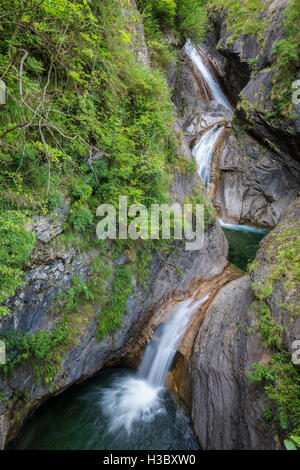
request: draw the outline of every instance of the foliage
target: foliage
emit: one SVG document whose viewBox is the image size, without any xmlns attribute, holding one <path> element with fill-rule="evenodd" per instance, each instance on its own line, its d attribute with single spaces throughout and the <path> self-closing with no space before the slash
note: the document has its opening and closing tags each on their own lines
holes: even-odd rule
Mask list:
<svg viewBox="0 0 300 470">
<path fill-rule="evenodd" d="M 70 217 L 70 221 L 74 228 L 75 232 L 85 232 L 86 228 L 90 226 L 92 224 L 93 218 L 92 212 L 91 212 L 89 208 L 85 207 L 79 207 L 78 209 L 74 210 L 72 210 L 72 213 Z"/>
<path fill-rule="evenodd" d="M 266 381 L 268 385 L 265 386 L 265 390 L 270 401 L 269 408 L 270 409 L 272 402 L 276 407 L 280 425 L 283 430 L 294 429 L 294 434 L 300 435 L 300 371 L 292 364 L 290 355 L 285 352 L 274 354 L 268 365 L 256 364 L 252 366 L 253 371 L 249 372 L 250 382 Z"/>
<path fill-rule="evenodd" d="M 144 13 L 150 12 L 151 16 L 158 21 L 162 29 L 167 27 L 172 28 L 186 38 L 189 37 L 196 42 L 198 42 L 203 39 L 207 28 L 207 19 L 205 7 L 206 0 L 138 0 L 137 4 Z"/>
<path fill-rule="evenodd" d="M 122 318 L 126 311 L 127 299 L 132 289 L 133 264 L 128 264 L 126 265 L 120 265 L 116 267 L 112 289 L 112 293 L 104 307 L 98 318 L 98 326 L 97 337 L 99 341 L 103 340 L 110 334 L 120 325 Z"/>
<path fill-rule="evenodd" d="M 235 0 L 225 0 L 221 2 L 220 0 L 209 0 L 207 5 L 211 15 L 216 10 L 226 10 L 226 17 L 225 21 L 228 28 L 231 33 L 230 42 L 232 42 L 241 35 L 254 35 L 261 44 L 263 40 L 263 32 L 266 26 L 266 18 L 263 14 L 268 7 L 268 3 L 261 0 L 243 0 L 238 2 Z"/>
<path fill-rule="evenodd" d="M 69 334 L 69 326 L 67 318 L 65 316 L 60 324 L 54 324 L 49 332 L 40 330 L 35 334 L 31 333 L 25 334 L 18 330 L 11 330 L 5 333 L 0 333 L 0 339 L 6 342 L 6 365 L 0 365 L 0 370 L 2 370 L 5 376 L 11 374 L 14 368 L 26 360 L 30 360 L 35 374 L 38 381 L 43 381 L 47 384 L 51 384 L 59 369 L 60 359 L 61 359 L 57 348 L 68 340 Z"/>
<path fill-rule="evenodd" d="M 297 448 L 300 448 L 300 436 L 290 435 L 290 438 L 284 440 L 284 444 L 287 450 L 297 450 Z"/>
<path fill-rule="evenodd" d="M 94 210 L 101 202 L 117 204 L 119 194 L 127 194 L 131 202 L 149 204 L 167 200 L 166 177 L 168 173 L 168 159 L 173 150 L 172 112 L 167 85 L 162 74 L 136 61 L 134 40 L 131 33 L 133 24 L 141 20 L 136 17 L 124 17 L 119 0 L 74 1 L 30 0 L 24 13 L 22 0 L 5 0 L 1 4 L 0 77 L 6 82 L 8 98 L 7 103 L 1 110 L 0 188 L 3 192 L 2 207 L 13 209 L 31 209 L 42 214 L 57 209 L 62 195 L 72 198 L 74 211 L 72 221 L 75 228 L 82 232 L 91 221 L 88 210 Z M 88 160 L 96 154 L 101 157 Z"/>
<path fill-rule="evenodd" d="M 28 221 L 22 213 L 18 211 L 8 211 L 6 212 L 0 211 L 0 305 L 10 296 L 14 294 L 16 288 L 24 283 L 22 280 L 24 273 L 21 266 L 28 260 L 35 243 L 35 235 L 26 229 L 24 224 Z M 8 307 L 0 306 L 0 317 L 9 313 Z"/>
<path fill-rule="evenodd" d="M 283 336 L 283 327 L 276 322 L 271 315 L 270 310 L 267 304 L 262 300 L 261 300 L 255 304 L 256 309 L 258 318 L 257 321 L 258 331 L 260 334 L 263 342 L 266 347 L 273 348 L 281 349 L 283 345 L 282 334 Z"/>
<path fill-rule="evenodd" d="M 275 352 L 272 358 L 267 365 L 257 364 L 252 365 L 254 372 L 250 373 L 251 381 L 266 381 L 265 390 L 270 401 L 266 410 L 266 419 L 278 418 L 281 428 L 285 431 L 292 431 L 295 437 L 299 440 L 300 432 L 300 368 L 292 363 L 290 355 L 287 351 L 283 339 L 284 328 L 272 316 L 268 303 L 268 299 L 276 288 L 281 285 L 286 298 L 290 297 L 289 305 L 281 304 L 281 310 L 287 309 L 291 323 L 295 316 L 299 314 L 299 306 L 292 301 L 294 293 L 298 291 L 300 278 L 300 264 L 299 221 L 294 219 L 287 224 L 282 221 L 267 237 L 264 242 L 264 252 L 268 267 L 265 271 L 259 284 L 253 282 L 253 287 L 258 300 L 255 306 L 257 310 L 257 327 L 265 346 L 272 348 Z M 262 262 L 251 265 L 251 272 L 259 270 Z M 285 445 L 291 448 L 296 446 L 291 439 L 285 439 Z"/>
<path fill-rule="evenodd" d="M 299 67 L 300 43 L 300 0 L 289 0 L 284 17 L 284 38 L 275 44 L 274 54 L 276 59 L 277 71 L 274 77 L 275 84 L 272 90 L 271 97 L 274 103 L 276 113 L 291 117 L 293 114 L 292 91 L 292 83 L 296 80 Z"/>
</svg>

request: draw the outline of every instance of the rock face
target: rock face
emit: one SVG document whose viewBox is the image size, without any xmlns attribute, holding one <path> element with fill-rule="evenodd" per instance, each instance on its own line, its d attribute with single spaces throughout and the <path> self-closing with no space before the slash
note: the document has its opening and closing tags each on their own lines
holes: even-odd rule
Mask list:
<svg viewBox="0 0 300 470">
<path fill-rule="evenodd" d="M 251 277 L 253 281 L 259 288 L 264 285 L 270 283 L 272 292 L 264 300 L 269 307 L 273 319 L 280 325 L 284 327 L 283 340 L 286 348 L 292 355 L 294 351 L 293 342 L 300 339 L 300 290 L 299 275 L 297 271 L 299 265 L 300 247 L 300 198 L 298 197 L 288 208 L 277 227 L 268 235 L 263 239 L 256 257 L 255 267 L 251 273 Z"/>
<path fill-rule="evenodd" d="M 276 429 L 266 431 L 266 423 L 264 417 L 266 398 L 261 385 L 250 384 L 246 373 L 253 363 L 266 363 L 270 357 L 270 353 L 262 347 L 260 340 L 256 333 L 249 333 L 250 329 L 255 327 L 255 314 L 249 307 L 255 298 L 250 285 L 249 277 L 245 276 L 228 284 L 221 289 L 207 311 L 203 322 L 195 341 L 191 362 L 192 375 L 191 379 L 192 399 L 192 419 L 195 432 L 200 444 L 203 449 L 276 449 L 281 447 Z"/>
<path fill-rule="evenodd" d="M 181 56 L 183 62 L 180 66 L 176 82 L 175 91 L 173 99 L 179 118 L 179 123 L 184 132 L 184 135 L 190 147 L 193 147 L 201 134 L 206 130 L 218 123 L 225 125 L 231 121 L 232 117 L 232 113 L 221 105 L 214 101 L 211 101 L 211 96 L 206 90 L 205 84 L 199 72 L 193 64 L 191 60 L 182 49 Z"/>
<path fill-rule="evenodd" d="M 248 121 L 255 136 L 262 140 L 268 145 L 276 146 L 277 153 L 283 156 L 290 155 L 299 161 L 300 157 L 300 112 L 299 105 L 294 107 L 295 121 L 284 119 L 271 121 L 267 114 L 274 111 L 270 96 L 273 86 L 272 79 L 276 71 L 274 56 L 274 50 L 277 42 L 284 38 L 284 30 L 282 21 L 288 4 L 288 0 L 273 0 L 267 4 L 262 14 L 265 21 L 264 29 L 261 35 L 264 41 L 259 41 L 258 36 L 252 35 L 247 36 L 239 35 L 235 37 L 226 24 L 227 16 L 226 10 L 219 10 L 212 20 L 212 30 L 207 37 L 208 41 L 202 45 L 215 65 L 225 84 L 228 93 L 236 103 L 240 97 L 244 99 L 239 106 L 241 117 Z M 251 61 L 255 61 L 255 70 L 250 67 Z M 218 54 L 215 52 L 217 46 Z"/>
<path fill-rule="evenodd" d="M 238 128 L 234 127 L 230 129 L 225 129 L 217 144 L 211 170 L 211 183 L 209 191 L 209 195 L 221 218 L 228 223 L 251 224 L 273 228 L 279 221 L 280 217 L 289 204 L 295 199 L 300 188 L 300 172 L 296 171 L 293 167 L 278 161 L 275 154 L 256 140 L 248 133 L 241 133 Z"/>
<path fill-rule="evenodd" d="M 91 314 L 81 327 L 81 333 L 76 344 L 65 352 L 60 370 L 52 387 L 37 383 L 33 372 L 28 365 L 24 368 L 18 367 L 13 376 L 6 380 L 0 377 L 0 387 L 5 398 L 0 405 L 1 415 L 0 426 L 1 446 L 16 435 L 25 419 L 47 398 L 58 393 L 75 383 L 81 381 L 99 371 L 106 363 L 114 358 L 119 357 L 133 327 L 141 316 L 145 315 L 166 298 L 178 291 L 185 291 L 193 280 L 208 279 L 222 272 L 227 263 L 227 243 L 220 227 L 217 222 L 206 232 L 204 246 L 201 251 L 176 250 L 165 260 L 160 253 L 153 257 L 149 266 L 150 278 L 147 290 L 141 287 L 134 290 L 127 303 L 128 315 L 125 315 L 121 327 L 105 341 L 100 343 L 96 339 L 97 316 L 100 312 L 94 304 Z M 58 255 L 47 265 L 43 264 L 27 272 L 26 279 L 27 285 L 19 289 L 9 305 L 15 313 L 1 320 L 1 331 L 16 328 L 24 333 L 35 332 L 38 328 L 49 330 L 56 317 L 49 313 L 49 309 L 59 289 L 63 291 L 70 287 L 73 275 L 81 274 L 83 278 L 88 276 L 92 259 L 91 255 L 77 256 L 73 253 L 68 252 Z M 129 261 L 122 254 L 115 262 L 119 264 Z M 16 398 L 15 393 L 18 389 L 18 396 L 23 398 Z M 26 397 L 21 393 L 26 389 Z"/>
<path fill-rule="evenodd" d="M 253 364 L 267 364 L 275 352 L 264 347 L 258 329 L 257 299 L 249 276 L 242 276 L 220 286 L 216 296 L 199 312 L 198 331 L 187 331 L 180 347 L 171 374 L 170 386 L 178 392 L 190 409 L 195 433 L 202 449 L 281 449 L 283 445 L 283 435 L 278 423 L 274 420 L 268 424 L 264 417 L 267 398 L 263 382 L 251 383 L 247 374 Z M 295 256 L 299 256 L 299 240 L 300 200 L 297 199 L 289 206 L 277 227 L 262 241 L 251 274 L 252 282 L 261 287 L 272 280 L 272 289 L 264 300 L 270 309 L 270 318 L 278 324 L 283 326 L 283 345 L 291 354 L 294 352 L 293 341 L 299 339 L 300 330 L 299 299 L 300 286 L 297 274 L 298 265 Z M 290 255 L 282 253 L 281 249 L 294 250 Z M 192 342 L 188 341 L 192 333 Z"/>
<path fill-rule="evenodd" d="M 200 73 L 183 50 L 181 53 L 183 60 L 178 72 L 177 80 L 172 79 L 175 89 L 173 100 L 179 116 L 178 121 L 184 132 L 184 136 L 191 149 L 208 129 L 217 124 L 225 128 L 214 150 L 211 172 L 211 182 L 209 195 L 220 216 L 225 222 L 241 224 L 253 224 L 273 228 L 278 222 L 283 212 L 300 190 L 300 165 L 288 151 L 284 152 L 263 142 L 262 138 L 248 126 L 239 119 L 232 119 L 232 113 L 211 99 Z M 202 48 L 205 52 L 223 80 L 227 77 L 229 87 L 230 77 L 235 75 L 235 81 L 242 81 L 237 87 L 240 93 L 242 85 L 246 86 L 250 77 L 237 62 L 239 60 L 248 67 L 247 59 L 250 52 L 254 54 L 252 39 L 236 42 L 232 55 L 226 55 L 223 48 L 216 52 L 216 37 L 211 31 L 208 36 L 209 42 L 201 44 Z M 237 68 L 243 75 L 243 80 L 239 78 Z M 234 62 L 230 70 L 230 61 L 235 56 Z M 237 100 L 238 94 L 231 99 Z M 227 42 L 222 39 L 221 44 Z"/>
</svg>

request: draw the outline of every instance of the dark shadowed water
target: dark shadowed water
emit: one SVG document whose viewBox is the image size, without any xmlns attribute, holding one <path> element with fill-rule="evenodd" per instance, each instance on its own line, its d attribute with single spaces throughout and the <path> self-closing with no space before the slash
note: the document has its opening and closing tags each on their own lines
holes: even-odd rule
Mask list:
<svg viewBox="0 0 300 470">
<path fill-rule="evenodd" d="M 247 265 L 255 259 L 258 248 L 261 241 L 265 236 L 267 232 L 260 231 L 256 232 L 256 231 L 239 230 L 235 230 L 224 228 L 223 229 L 229 245 L 229 258 L 230 262 L 242 270 L 246 272 Z"/>
<path fill-rule="evenodd" d="M 13 445 L 13 449 L 44 450 L 163 450 L 190 450 L 199 449 L 193 433 L 187 411 L 176 403 L 165 388 L 160 389 L 148 411 L 131 422 L 128 430 L 124 425 L 113 430 L 111 412 L 107 408 L 110 392 L 114 393 L 117 383 L 140 382 L 135 372 L 123 369 L 103 372 L 93 379 L 78 386 L 47 403 L 27 424 L 18 439 Z M 151 393 L 151 390 L 144 389 L 144 393 Z M 110 403 L 114 403 L 112 394 Z M 120 394 L 123 389 L 120 385 Z M 122 400 L 122 396 L 116 397 Z M 140 381 L 142 387 L 144 382 Z"/>
</svg>

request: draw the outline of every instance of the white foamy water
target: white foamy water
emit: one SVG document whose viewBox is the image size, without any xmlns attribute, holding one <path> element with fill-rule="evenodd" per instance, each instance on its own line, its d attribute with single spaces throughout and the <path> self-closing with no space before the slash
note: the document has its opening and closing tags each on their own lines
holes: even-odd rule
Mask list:
<svg viewBox="0 0 300 470">
<path fill-rule="evenodd" d="M 253 226 L 246 225 L 232 224 L 225 223 L 222 219 L 219 219 L 219 222 L 222 227 L 229 230 L 238 231 L 245 233 L 249 233 L 266 234 L 270 231 L 269 230 Z"/>
<path fill-rule="evenodd" d="M 224 94 L 218 82 L 217 82 L 208 68 L 205 64 L 201 56 L 201 54 L 198 50 L 189 39 L 188 39 L 184 47 L 185 51 L 201 74 L 203 78 L 206 82 L 215 101 L 222 105 L 229 110 L 233 112 L 233 108 Z"/>
<path fill-rule="evenodd" d="M 126 377 L 120 380 L 116 380 L 112 387 L 103 391 L 101 401 L 103 412 L 109 421 L 109 432 L 115 432 L 122 428 L 130 434 L 133 424 L 137 422 L 149 422 L 153 420 L 157 414 L 166 412 L 163 404 L 162 395 L 166 376 L 171 366 L 178 347 L 188 325 L 192 314 L 198 308 L 208 299 L 209 294 L 201 299 L 195 301 L 193 297 L 177 304 L 172 311 L 170 315 L 170 319 L 162 326 L 162 330 L 159 338 L 150 343 L 147 347 L 137 377 Z"/>
<path fill-rule="evenodd" d="M 192 153 L 197 163 L 198 173 L 205 187 L 209 187 L 208 186 L 210 182 L 210 178 L 211 164 L 215 146 L 224 128 L 219 126 L 217 124 L 204 134 L 202 136 L 198 143 L 195 146 L 192 151 Z"/>
</svg>

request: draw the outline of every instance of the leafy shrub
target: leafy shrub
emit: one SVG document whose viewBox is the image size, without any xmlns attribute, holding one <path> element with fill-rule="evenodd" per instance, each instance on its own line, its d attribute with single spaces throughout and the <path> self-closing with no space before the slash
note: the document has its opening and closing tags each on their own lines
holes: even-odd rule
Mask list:
<svg viewBox="0 0 300 470">
<path fill-rule="evenodd" d="M 70 221 L 72 224 L 76 232 L 85 232 L 88 227 L 92 224 L 93 220 L 93 216 L 91 210 L 86 207 L 80 207 L 77 209 L 73 209 L 70 217 Z"/>
<path fill-rule="evenodd" d="M 0 332 L 0 339 L 5 341 L 6 349 L 6 364 L 0 366 L 0 368 L 6 376 L 12 373 L 14 368 L 26 360 L 30 360 L 35 374 L 38 381 L 43 381 L 47 384 L 51 384 L 55 375 L 59 372 L 60 356 L 57 351 L 58 346 L 65 344 L 69 336 L 69 325 L 66 316 L 60 324 L 54 324 L 49 332 L 40 330 L 35 334 L 31 333 L 25 334 L 18 330 L 13 330 L 3 333 Z"/>
<path fill-rule="evenodd" d="M 55 192 L 48 195 L 48 206 L 49 212 L 53 212 L 58 209 L 63 202 L 64 198 L 64 195 L 60 192 Z"/>
<path fill-rule="evenodd" d="M 145 13 L 150 12 L 153 17 L 158 21 L 162 28 L 169 27 L 173 27 L 177 33 L 178 32 L 186 38 L 188 37 L 192 39 L 196 42 L 204 38 L 205 33 L 207 29 L 207 15 L 205 7 L 206 0 L 138 0 L 138 4 L 141 10 Z"/>
<path fill-rule="evenodd" d="M 252 371 L 248 373 L 251 382 L 259 382 L 263 380 L 267 383 L 265 390 L 270 401 L 266 410 L 270 419 L 274 413 L 275 404 L 277 409 L 277 418 L 283 430 L 293 429 L 295 434 L 300 435 L 300 374 L 298 369 L 292 364 L 290 355 L 285 352 L 274 354 L 268 365 L 256 364 L 252 365 Z"/>
</svg>

